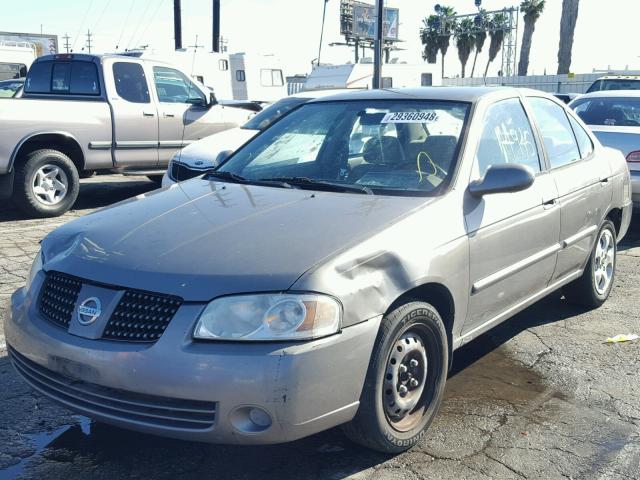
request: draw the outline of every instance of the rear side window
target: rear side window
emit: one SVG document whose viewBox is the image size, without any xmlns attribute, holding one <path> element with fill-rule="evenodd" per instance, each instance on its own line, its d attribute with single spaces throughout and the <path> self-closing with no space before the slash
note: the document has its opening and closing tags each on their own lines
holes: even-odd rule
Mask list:
<svg viewBox="0 0 640 480">
<path fill-rule="evenodd" d="M 150 96 L 145 74 L 141 65 L 137 63 L 125 62 L 117 62 L 113 64 L 113 72 L 117 95 L 127 101 L 133 103 L 150 103 Z"/>
<path fill-rule="evenodd" d="M 482 133 L 477 150 L 474 170 L 475 174 L 474 178 L 482 178 L 491 165 L 510 163 L 519 164 L 531 167 L 536 172 L 540 172 L 540 163 L 531 125 L 519 99 L 514 98 L 500 101 L 490 106 L 486 114 Z"/>
<path fill-rule="evenodd" d="M 584 159 L 590 156 L 593 151 L 594 147 L 592 141 L 587 133 L 573 117 L 569 116 L 569 120 L 574 132 L 578 145 L 580 152 L 581 158 Z"/>
<path fill-rule="evenodd" d="M 575 162 L 581 158 L 577 143 L 567 116 L 563 108 L 552 101 L 548 99 L 540 97 L 530 97 L 529 101 L 542 137 L 549 160 L 552 169 Z"/>
<path fill-rule="evenodd" d="M 26 93 L 51 93 L 52 62 L 39 62 L 33 64 L 30 69 L 26 80 L 24 89 Z"/>
<path fill-rule="evenodd" d="M 97 68 L 95 64 L 90 62 L 38 62 L 33 64 L 29 72 L 25 86 L 25 92 L 28 93 L 86 95 L 96 96 L 101 94 Z"/>
</svg>

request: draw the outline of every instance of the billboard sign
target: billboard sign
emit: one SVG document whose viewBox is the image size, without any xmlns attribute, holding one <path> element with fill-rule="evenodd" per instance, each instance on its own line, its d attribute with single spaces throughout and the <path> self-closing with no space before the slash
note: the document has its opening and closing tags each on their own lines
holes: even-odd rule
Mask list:
<svg viewBox="0 0 640 480">
<path fill-rule="evenodd" d="M 58 53 L 58 39 L 56 35 L 23 33 L 7 32 L 0 32 L 0 42 L 6 41 L 11 42 L 28 42 L 34 44 L 36 49 L 36 53 L 38 57 L 43 55 L 54 54 Z"/>
<path fill-rule="evenodd" d="M 374 6 L 362 5 L 353 5 L 353 36 L 357 38 L 370 39 L 375 39 L 376 23 L 376 12 Z M 399 10 L 394 8 L 384 8 L 383 30 L 384 40 L 398 41 Z"/>
</svg>

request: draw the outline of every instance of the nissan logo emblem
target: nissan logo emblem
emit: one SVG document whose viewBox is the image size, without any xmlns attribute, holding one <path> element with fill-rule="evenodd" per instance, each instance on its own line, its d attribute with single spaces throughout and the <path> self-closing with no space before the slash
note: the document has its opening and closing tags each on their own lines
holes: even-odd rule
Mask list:
<svg viewBox="0 0 640 480">
<path fill-rule="evenodd" d="M 96 321 L 102 313 L 101 308 L 101 303 L 99 299 L 95 297 L 92 297 L 85 300 L 79 305 L 77 313 L 78 318 L 78 322 L 83 325 L 89 325 Z"/>
</svg>

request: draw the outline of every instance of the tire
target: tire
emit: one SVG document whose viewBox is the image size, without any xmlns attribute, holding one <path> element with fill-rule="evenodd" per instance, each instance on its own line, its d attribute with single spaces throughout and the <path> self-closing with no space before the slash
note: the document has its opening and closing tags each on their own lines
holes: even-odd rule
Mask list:
<svg viewBox="0 0 640 480">
<path fill-rule="evenodd" d="M 606 220 L 598 233 L 597 238 L 582 276 L 563 288 L 564 295 L 570 302 L 590 308 L 600 307 L 608 298 L 612 289 L 615 278 L 615 272 L 617 257 L 616 231 L 612 221 Z M 603 249 L 606 241 L 606 250 Z"/>
<path fill-rule="evenodd" d="M 368 448 L 382 452 L 395 454 L 409 449 L 421 440 L 436 414 L 442 398 L 448 370 L 448 351 L 447 334 L 440 315 L 430 304 L 419 302 L 410 302 L 399 307 L 383 319 L 374 347 L 360 400 L 360 406 L 353 420 L 342 427 L 345 434 L 353 441 Z M 402 398 L 402 386 L 409 389 Z M 426 359 L 426 371 L 422 368 Z M 420 341 L 424 351 L 420 352 Z"/>
<path fill-rule="evenodd" d="M 69 157 L 60 151 L 49 149 L 42 149 L 30 153 L 26 161 L 16 167 L 14 185 L 14 201 L 17 207 L 31 217 L 43 218 L 59 216 L 68 211 L 76 201 L 79 191 L 79 177 L 76 167 Z M 66 188 L 63 194 L 60 190 L 60 184 Z M 38 180 L 47 177 L 46 181 Z M 39 190 L 37 183 L 41 184 Z"/>
</svg>

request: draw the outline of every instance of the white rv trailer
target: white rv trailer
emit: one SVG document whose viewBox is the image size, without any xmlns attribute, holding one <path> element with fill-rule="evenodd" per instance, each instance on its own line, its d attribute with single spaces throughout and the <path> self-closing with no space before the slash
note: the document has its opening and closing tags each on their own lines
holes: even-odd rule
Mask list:
<svg viewBox="0 0 640 480">
<path fill-rule="evenodd" d="M 272 102 L 287 96 L 287 87 L 281 61 L 273 55 L 263 55 L 239 53 L 229 55 L 232 74 L 233 98 L 237 100 L 247 100 L 263 102 Z"/>
<path fill-rule="evenodd" d="M 129 55 L 162 61 L 175 65 L 185 72 L 191 72 L 191 76 L 214 91 L 217 98 L 225 100 L 237 100 L 267 102 L 271 102 L 287 96 L 287 88 L 281 63 L 274 56 L 242 53 L 231 54 L 208 52 L 202 49 L 187 48 L 174 51 L 140 50 L 130 51 L 125 54 Z"/>
<path fill-rule="evenodd" d="M 7 80 L 25 77 L 27 72 L 37 55 L 35 45 L 29 42 L 17 41 L 0 41 L 0 80 Z"/>
<path fill-rule="evenodd" d="M 307 79 L 304 90 L 336 89 L 353 88 L 368 89 L 372 88 L 373 72 L 373 63 L 358 63 L 356 64 L 330 65 L 323 65 L 315 67 Z M 439 69 L 427 64 L 416 65 L 400 63 L 388 63 L 382 65 L 382 88 L 396 88 L 441 85 L 442 81 Z"/>
</svg>

